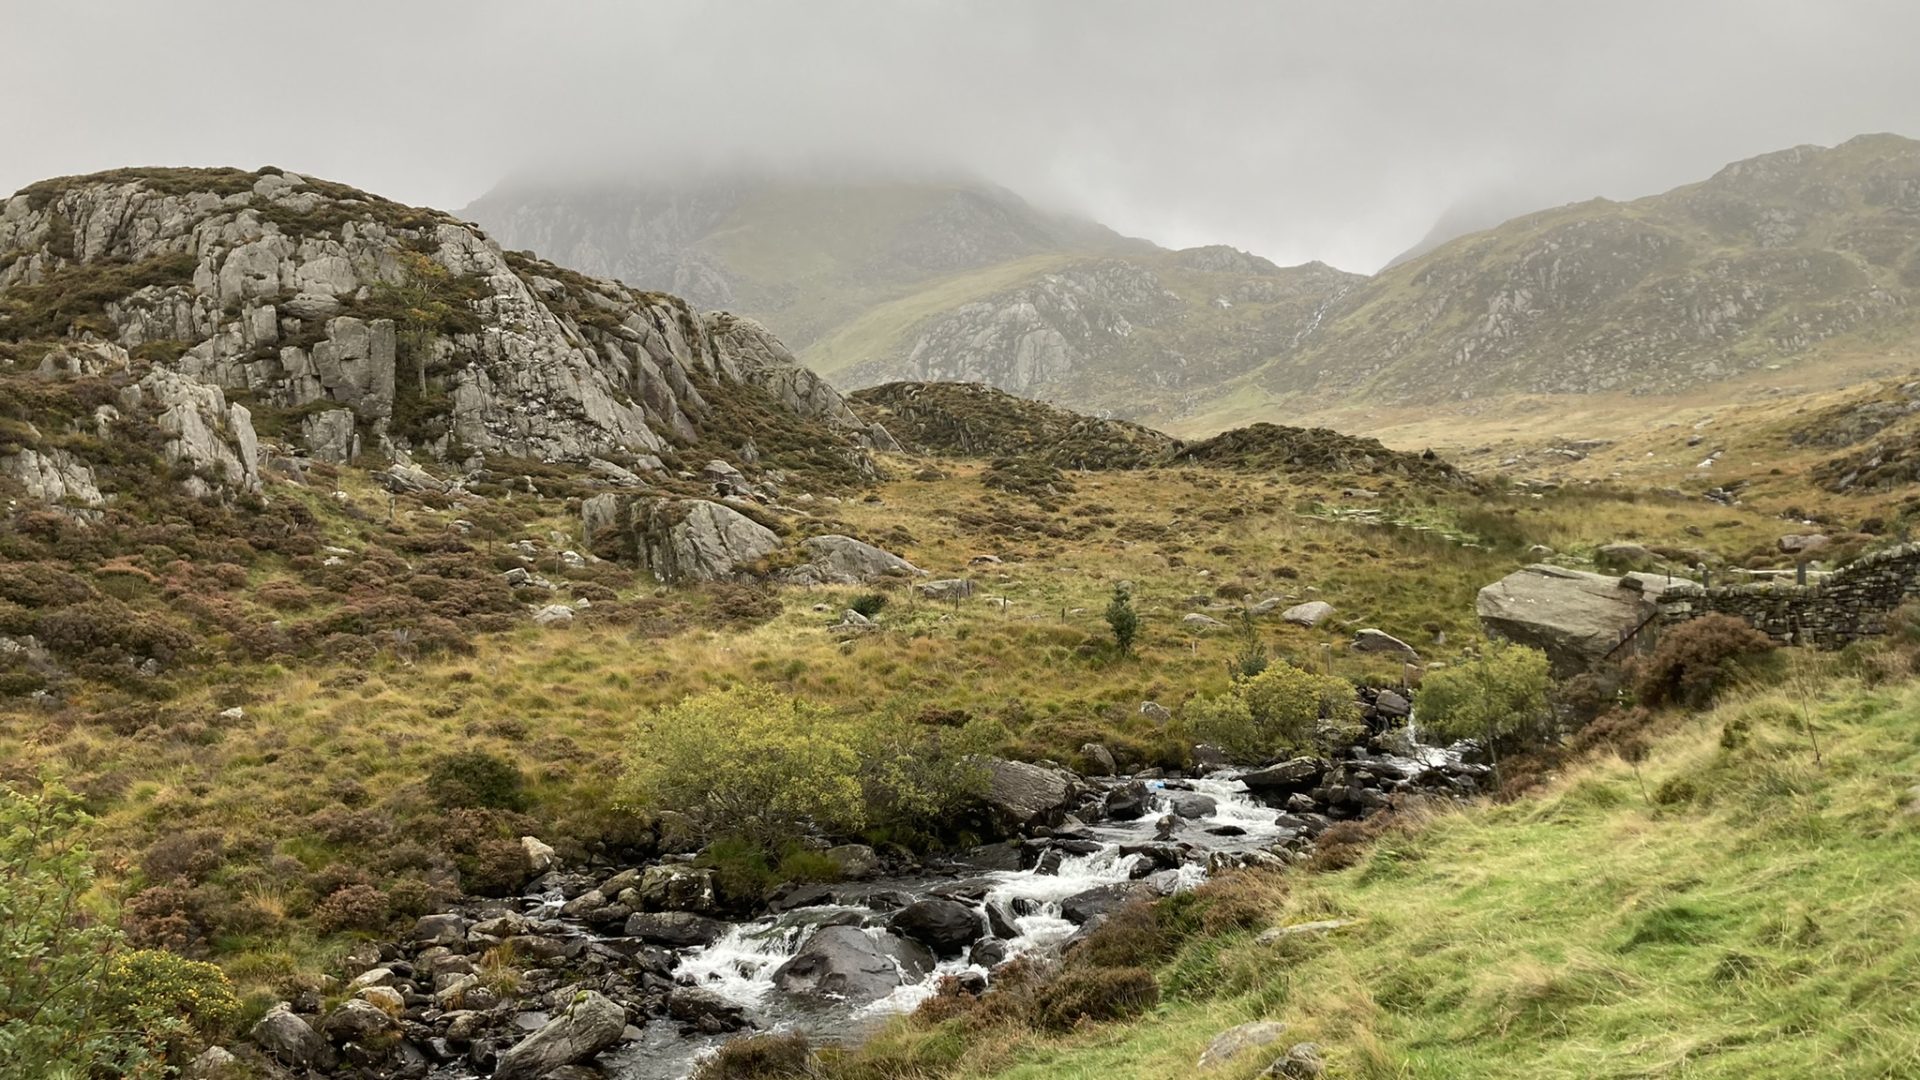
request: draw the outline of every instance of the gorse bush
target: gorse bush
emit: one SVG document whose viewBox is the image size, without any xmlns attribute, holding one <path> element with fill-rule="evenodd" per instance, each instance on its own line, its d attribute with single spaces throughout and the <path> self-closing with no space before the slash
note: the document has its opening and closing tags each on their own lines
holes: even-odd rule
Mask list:
<svg viewBox="0 0 1920 1080">
<path fill-rule="evenodd" d="M 1742 662 L 1773 651 L 1776 643 L 1738 617 L 1713 613 L 1664 630 L 1651 655 L 1638 664 L 1633 686 L 1640 701 L 1651 706 L 1672 703 L 1703 706 L 1734 677 Z"/>
<path fill-rule="evenodd" d="M 1221 694 L 1196 698 L 1182 711 L 1178 730 L 1191 741 L 1215 744 L 1239 761 L 1254 761 L 1313 748 L 1323 729 L 1331 738 L 1342 738 L 1360 721 L 1352 685 L 1341 678 L 1314 674 L 1284 662 L 1275 662 L 1251 676 L 1237 677 L 1229 689 Z"/>
<path fill-rule="evenodd" d="M 1496 640 L 1490 643 L 1480 656 L 1426 676 L 1416 699 L 1420 725 L 1448 739 L 1475 738 L 1484 740 L 1491 749 L 1498 740 L 1539 728 L 1551 717 L 1548 696 L 1550 677 L 1548 657 L 1540 650 Z"/>
<path fill-rule="evenodd" d="M 958 729 L 933 728 L 888 718 L 854 719 L 764 686 L 746 685 L 694 696 L 642 716 L 624 776 L 622 802 L 636 809 L 682 813 L 699 838 L 735 837 L 772 854 L 808 831 L 847 836 L 871 827 L 912 836 L 938 835 L 953 810 L 983 791 L 987 777 L 976 756 L 997 750 L 1006 739 L 1005 729 L 993 721 L 973 720 Z"/>
</svg>

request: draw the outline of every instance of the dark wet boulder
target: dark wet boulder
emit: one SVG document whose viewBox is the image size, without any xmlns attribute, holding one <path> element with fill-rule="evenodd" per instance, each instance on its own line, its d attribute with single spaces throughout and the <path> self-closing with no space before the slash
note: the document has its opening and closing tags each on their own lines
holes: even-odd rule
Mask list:
<svg viewBox="0 0 1920 1080">
<path fill-rule="evenodd" d="M 1263 796 L 1282 795 L 1311 788 L 1326 771 L 1325 763 L 1317 759 L 1303 757 L 1289 760 L 1245 773 L 1239 778 L 1248 789 Z"/>
<path fill-rule="evenodd" d="M 1135 780 L 1114 788 L 1107 793 L 1104 806 L 1106 815 L 1110 820 L 1121 821 L 1136 820 L 1146 815 L 1150 809 L 1151 797 L 1144 782 Z"/>
<path fill-rule="evenodd" d="M 972 907 L 958 901 L 946 899 L 929 899 L 916 902 L 896 913 L 888 925 L 894 932 L 921 943 L 943 958 L 957 956 L 985 932 L 984 920 Z"/>
<path fill-rule="evenodd" d="M 1061 916 L 1074 924 L 1084 924 L 1096 917 L 1108 914 L 1133 900 L 1154 895 L 1154 890 L 1149 886 L 1131 882 L 1097 886 L 1067 898 L 1061 905 Z"/>
</svg>

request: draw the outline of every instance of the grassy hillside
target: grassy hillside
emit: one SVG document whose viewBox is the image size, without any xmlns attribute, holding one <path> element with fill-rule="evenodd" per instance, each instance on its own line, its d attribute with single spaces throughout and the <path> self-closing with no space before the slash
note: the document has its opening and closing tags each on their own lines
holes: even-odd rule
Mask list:
<svg viewBox="0 0 1920 1080">
<path fill-rule="evenodd" d="M 1920 1073 L 1920 1015 L 1913 1004 L 1920 910 L 1910 871 L 1920 850 L 1914 783 L 1920 776 L 1920 690 L 1905 678 L 1912 659 L 1901 654 L 1896 683 L 1864 655 L 1868 679 L 1845 657 L 1796 682 L 1764 679 L 1705 714 L 1671 716 L 1638 770 L 1610 754 L 1569 769 L 1542 791 L 1511 803 L 1416 815 L 1382 836 L 1347 870 L 1249 877 L 1214 889 L 1249 913 L 1246 927 L 1196 933 L 1156 970 L 1165 1000 L 1141 1020 L 1048 1037 L 1015 1026 L 963 1032 L 966 1021 L 908 1022 L 868 1048 L 844 1074 L 1030 1078 L 1161 1077 L 1187 1073 L 1216 1033 L 1255 1018 L 1288 1024 L 1282 1043 L 1207 1074 L 1252 1078 L 1291 1043 L 1318 1043 L 1332 1077 L 1907 1077 Z M 1262 928 L 1342 919 L 1343 928 L 1259 942 Z M 1817 763 L 1805 734 L 1809 718 L 1821 748 Z"/>
</svg>

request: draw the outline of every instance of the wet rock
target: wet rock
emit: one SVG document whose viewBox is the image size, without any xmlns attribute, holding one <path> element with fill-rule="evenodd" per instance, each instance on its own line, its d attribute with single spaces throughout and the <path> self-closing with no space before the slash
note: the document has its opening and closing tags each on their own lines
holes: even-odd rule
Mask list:
<svg viewBox="0 0 1920 1080">
<path fill-rule="evenodd" d="M 676 948 L 700 947 L 711 944 L 726 932 L 726 924 L 714 919 L 688 912 L 636 912 L 628 918 L 624 928 L 625 935 L 653 944 Z"/>
<path fill-rule="evenodd" d="M 820 884 L 797 884 L 789 883 L 776 891 L 769 899 L 768 906 L 770 911 L 781 912 L 831 903 L 834 898 L 833 889 Z"/>
<path fill-rule="evenodd" d="M 882 950 L 879 943 L 860 929 L 846 926 L 829 926 L 816 931 L 792 958 L 774 972 L 772 979 L 775 986 L 787 993 L 836 996 L 852 1004 L 866 1004 L 884 997 L 902 984 L 901 973 L 893 958 Z"/>
<path fill-rule="evenodd" d="M 1266 795 L 1295 791 L 1312 786 L 1325 771 L 1325 764 L 1317 759 L 1301 757 L 1289 760 L 1243 774 L 1240 779 L 1247 788 L 1257 794 Z"/>
<path fill-rule="evenodd" d="M 539 1080 L 558 1069 L 586 1061 L 619 1042 L 626 1032 L 627 1016 L 621 1006 L 595 991 L 584 991 L 577 996 L 564 1013 L 501 1055 L 492 1080 Z"/>
<path fill-rule="evenodd" d="M 668 1013 L 671 1018 L 709 1033 L 740 1030 L 747 1022 L 742 1008 L 713 992 L 695 987 L 684 987 L 673 990 L 669 998 Z"/>
<path fill-rule="evenodd" d="M 330 1069 L 335 1057 L 324 1039 L 304 1019 L 293 1013 L 289 1005 L 283 1002 L 274 1006 L 251 1030 L 250 1037 L 266 1054 L 287 1067 L 297 1069 Z"/>
<path fill-rule="evenodd" d="M 1239 1025 L 1222 1032 L 1213 1038 L 1198 1060 L 1197 1067 L 1201 1069 L 1215 1068 L 1244 1057 L 1251 1053 L 1274 1045 L 1284 1037 L 1287 1031 L 1287 1024 L 1275 1021 L 1262 1020 Z"/>
<path fill-rule="evenodd" d="M 1017 871 L 1025 867 L 1028 856 L 1023 854 L 1024 845 L 1013 841 L 976 846 L 952 858 L 951 862 L 957 867 L 978 871 Z"/>
<path fill-rule="evenodd" d="M 989 932 L 996 938 L 1010 939 L 1020 936 L 1012 910 L 998 901 L 989 901 L 983 907 L 984 914 Z"/>
<path fill-rule="evenodd" d="M 1105 798 L 1104 811 L 1108 818 L 1115 821 L 1133 821 L 1145 816 L 1151 804 L 1151 797 L 1145 783 L 1138 779 L 1108 791 Z"/>
<path fill-rule="evenodd" d="M 1008 948 L 1004 941 L 988 939 L 976 943 L 969 952 L 970 961 L 990 969 L 1006 961 L 1008 957 Z"/>
<path fill-rule="evenodd" d="M 985 929 L 982 917 L 966 904 L 946 899 L 931 899 L 917 902 L 899 911 L 889 922 L 890 930 L 926 945 L 941 957 L 959 956 L 968 945 L 981 936 Z"/>
<path fill-rule="evenodd" d="M 1108 914 L 1135 899 L 1153 895 L 1153 890 L 1147 886 L 1129 882 L 1098 886 L 1069 897 L 1062 902 L 1061 911 L 1062 917 L 1076 924 L 1084 924 L 1096 916 Z"/>
<path fill-rule="evenodd" d="M 1169 801 L 1170 810 L 1176 815 L 1184 819 L 1193 820 L 1211 816 L 1217 811 L 1217 801 L 1210 796 L 1194 793 L 1185 793 L 1172 796 Z"/>
</svg>

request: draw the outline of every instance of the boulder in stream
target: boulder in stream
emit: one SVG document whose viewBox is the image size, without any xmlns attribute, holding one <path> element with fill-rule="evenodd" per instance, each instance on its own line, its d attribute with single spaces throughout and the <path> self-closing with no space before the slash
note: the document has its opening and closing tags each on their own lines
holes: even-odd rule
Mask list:
<svg viewBox="0 0 1920 1080">
<path fill-rule="evenodd" d="M 971 906 L 952 899 L 926 899 L 911 904 L 894 915 L 888 924 L 893 931 L 927 946 L 937 955 L 943 957 L 956 957 L 984 933 L 983 919 Z"/>
<path fill-rule="evenodd" d="M 1069 897 L 1061 903 L 1061 916 L 1074 924 L 1083 924 L 1098 916 L 1109 914 L 1135 899 L 1150 897 L 1155 891 L 1149 886 L 1132 881 L 1098 886 Z"/>
<path fill-rule="evenodd" d="M 900 964 L 882 948 L 882 943 L 859 928 L 848 926 L 827 926 L 815 932 L 793 957 L 775 971 L 772 977 L 773 984 L 787 993 L 834 996 L 853 1004 L 866 1004 L 886 996 L 904 982 Z"/>
<path fill-rule="evenodd" d="M 651 944 L 680 948 L 710 945 L 726 932 L 726 924 L 710 918 L 686 912 L 638 912 L 629 916 L 624 928 L 627 936 L 638 938 Z"/>
<path fill-rule="evenodd" d="M 623 1007 L 597 992 L 585 991 L 575 997 L 563 1013 L 502 1054 L 492 1080 L 538 1080 L 561 1068 L 588 1060 L 619 1042 L 625 1033 L 628 1018 Z"/>
</svg>

